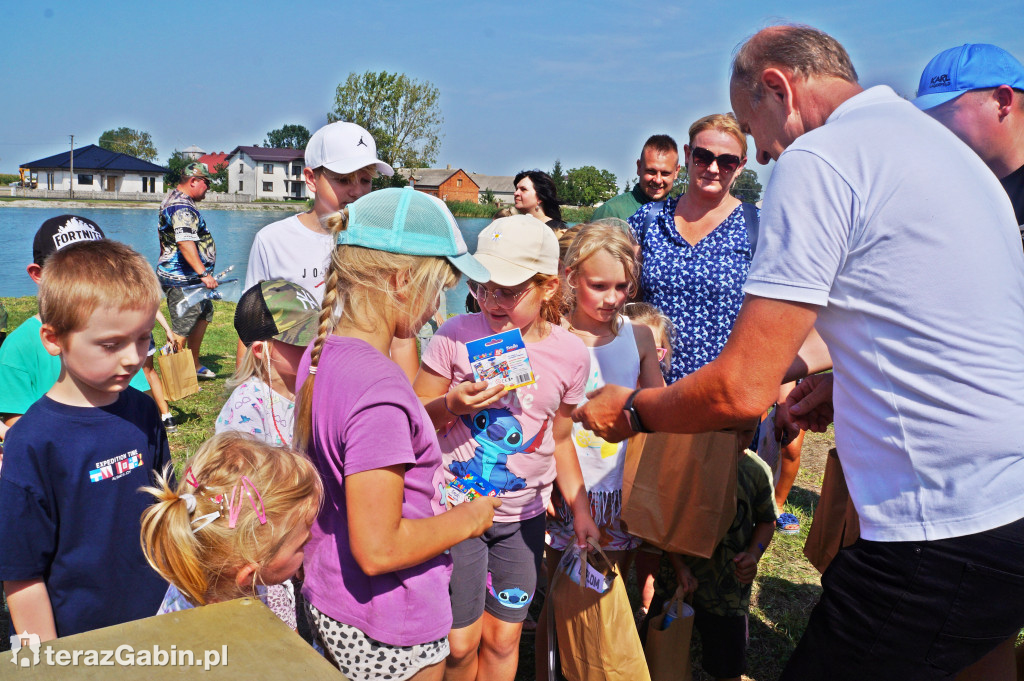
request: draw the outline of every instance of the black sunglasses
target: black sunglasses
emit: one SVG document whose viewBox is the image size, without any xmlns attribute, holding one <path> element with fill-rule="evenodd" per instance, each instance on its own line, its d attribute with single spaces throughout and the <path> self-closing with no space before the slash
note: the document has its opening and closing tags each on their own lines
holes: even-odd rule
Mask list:
<svg viewBox="0 0 1024 681">
<path fill-rule="evenodd" d="M 712 163 L 716 162 L 720 171 L 728 173 L 734 171 L 740 164 L 742 159 L 738 156 L 734 154 L 726 154 L 716 155 L 709 150 L 702 147 L 694 147 L 691 150 L 691 157 L 696 165 L 703 167 L 709 167 Z"/>
</svg>

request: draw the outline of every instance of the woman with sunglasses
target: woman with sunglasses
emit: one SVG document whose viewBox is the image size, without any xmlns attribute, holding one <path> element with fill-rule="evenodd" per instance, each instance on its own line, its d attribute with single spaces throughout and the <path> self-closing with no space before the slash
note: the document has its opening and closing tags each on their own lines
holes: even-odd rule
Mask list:
<svg viewBox="0 0 1024 681">
<path fill-rule="evenodd" d="M 750 235 L 756 235 L 760 211 L 751 204 L 743 203 L 730 194 L 731 187 L 745 166 L 747 141 L 732 113 L 707 115 L 691 125 L 684 155 L 689 184 L 685 194 L 664 201 L 646 204 L 628 222 L 642 250 L 641 299 L 661 310 L 674 325 L 671 359 L 664 376 L 669 384 L 693 372 L 716 358 L 721 352 L 736 320 L 743 298 L 743 288 L 753 253 Z M 644 591 L 649 594 L 655 566 L 642 551 L 637 560 L 637 577 Z M 784 471 L 795 477 L 802 440 L 802 434 L 783 451 Z"/>
<path fill-rule="evenodd" d="M 672 383 L 716 358 L 724 346 L 743 299 L 742 289 L 752 256 L 752 248 L 748 233 L 748 222 L 758 220 L 758 211 L 753 205 L 743 204 L 729 192 L 746 161 L 746 137 L 741 131 L 732 113 L 710 115 L 696 121 L 689 129 L 689 143 L 683 146 L 689 185 L 686 193 L 664 201 L 647 204 L 629 219 L 629 224 L 642 250 L 641 298 L 664 312 L 675 326 L 671 363 L 666 372 L 666 382 Z"/>
</svg>

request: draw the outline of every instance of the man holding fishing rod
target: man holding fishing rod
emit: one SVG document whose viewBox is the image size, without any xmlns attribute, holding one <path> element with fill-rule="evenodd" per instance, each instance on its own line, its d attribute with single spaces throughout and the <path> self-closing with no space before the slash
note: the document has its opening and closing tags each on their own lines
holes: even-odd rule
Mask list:
<svg viewBox="0 0 1024 681">
<path fill-rule="evenodd" d="M 213 316 L 212 302 L 206 299 L 179 312 L 178 304 L 184 297 L 183 289 L 200 285 L 213 289 L 219 285 L 213 274 L 216 258 L 216 249 L 214 240 L 196 206 L 205 196 L 213 179 L 204 163 L 192 162 L 183 169 L 177 186 L 169 192 L 160 206 L 158 234 L 161 250 L 157 266 L 157 274 L 167 298 L 171 326 L 177 345 L 186 342 L 193 355 L 198 377 L 208 379 L 216 378 L 215 373 L 199 363 L 200 347 L 207 327 Z"/>
</svg>

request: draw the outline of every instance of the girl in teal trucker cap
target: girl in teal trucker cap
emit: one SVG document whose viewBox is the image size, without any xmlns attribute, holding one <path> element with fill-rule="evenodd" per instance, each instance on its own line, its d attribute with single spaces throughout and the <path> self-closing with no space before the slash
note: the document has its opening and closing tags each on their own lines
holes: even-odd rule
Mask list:
<svg viewBox="0 0 1024 681">
<path fill-rule="evenodd" d="M 298 409 L 294 445 L 305 449 L 324 480 L 325 503 L 314 525 L 306 552 L 304 594 L 311 624 L 325 651 L 349 680 L 380 678 L 383 672 L 395 679 L 440 679 L 449 649 L 447 636 L 453 620 L 447 592 L 451 561 L 446 549 L 489 528 L 498 500 L 483 496 L 435 515 L 432 481 L 442 459 L 433 424 L 401 369 L 387 355 L 393 338 L 410 338 L 436 311 L 442 290 L 456 285 L 460 272 L 479 282 L 489 281 L 489 272 L 468 252 L 453 216 L 442 201 L 410 188 L 381 190 L 362 197 L 326 220 L 336 242 L 327 271 L 317 336 L 299 364 Z"/>
</svg>

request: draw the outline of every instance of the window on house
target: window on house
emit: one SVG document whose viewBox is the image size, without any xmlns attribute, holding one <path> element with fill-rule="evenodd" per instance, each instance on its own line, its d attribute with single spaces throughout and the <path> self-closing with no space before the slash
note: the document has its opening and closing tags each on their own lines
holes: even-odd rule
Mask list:
<svg viewBox="0 0 1024 681">
<path fill-rule="evenodd" d="M 238 191 L 242 191 L 243 189 L 243 181 L 241 180 L 239 180 L 238 185 Z"/>
<path fill-rule="evenodd" d="M 458 177 L 456 186 L 458 187 L 462 187 L 462 179 Z"/>
<path fill-rule="evenodd" d="M 93 185 L 93 175 L 89 174 L 78 174 L 77 181 L 79 185 Z"/>
<path fill-rule="evenodd" d="M 262 185 L 262 190 L 265 192 L 272 192 L 273 190 L 273 182 L 263 182 Z"/>
<path fill-rule="evenodd" d="M 264 163 L 263 166 L 263 173 L 266 174 L 273 174 L 273 164 L 271 163 Z"/>
<path fill-rule="evenodd" d="M 47 173 L 47 189 L 53 190 L 55 185 L 54 178 L 54 173 Z"/>
<path fill-rule="evenodd" d="M 292 177 L 302 177 L 302 166 L 299 164 L 293 164 L 292 169 Z"/>
</svg>

